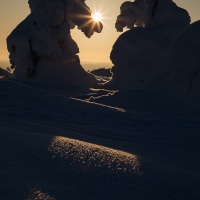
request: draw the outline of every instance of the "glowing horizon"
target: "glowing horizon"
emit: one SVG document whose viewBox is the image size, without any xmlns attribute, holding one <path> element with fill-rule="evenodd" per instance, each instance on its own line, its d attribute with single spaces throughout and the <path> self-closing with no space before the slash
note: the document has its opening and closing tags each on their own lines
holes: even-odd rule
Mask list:
<svg viewBox="0 0 200 200">
<path fill-rule="evenodd" d="M 79 55 L 81 61 L 85 60 L 92 61 L 96 60 L 97 62 L 100 60 L 107 62 L 109 62 L 109 58 L 112 47 L 118 37 L 121 33 L 116 32 L 115 28 L 115 24 L 116 18 L 120 11 L 120 7 L 124 0 L 115 0 L 115 2 L 104 0 L 99 1 L 87 0 L 86 3 L 94 13 L 99 13 L 102 15 L 102 19 L 104 27 L 103 32 L 100 34 L 95 33 L 90 39 L 86 38 L 82 32 L 76 28 L 71 30 L 72 38 L 75 40 L 79 47 L 80 52 Z M 0 1 L 0 22 L 2 27 L 0 41 L 0 62 L 9 62 L 9 55 L 7 51 L 6 42 L 6 38 L 11 32 L 30 12 L 28 4 L 28 0 L 18 0 L 16 3 L 11 0 L 5 1 Z M 192 3 L 187 1 L 179 0 L 173 0 L 177 5 L 187 10 L 190 14 L 192 22 L 200 19 L 200 14 L 198 9 L 200 6 L 200 0 L 193 0 Z"/>
</svg>

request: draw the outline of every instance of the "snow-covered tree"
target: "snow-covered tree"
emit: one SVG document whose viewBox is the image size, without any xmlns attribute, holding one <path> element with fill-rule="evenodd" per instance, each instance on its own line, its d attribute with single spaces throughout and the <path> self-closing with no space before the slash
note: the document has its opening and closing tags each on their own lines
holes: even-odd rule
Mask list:
<svg viewBox="0 0 200 200">
<path fill-rule="evenodd" d="M 15 76 L 20 79 L 27 79 L 31 78 L 38 79 L 55 79 L 71 83 L 71 81 L 76 83 L 76 81 L 81 82 L 82 78 L 84 81 L 95 82 L 95 78 L 90 74 L 86 73 L 80 65 L 79 59 L 78 57 L 79 49 L 76 43 L 71 37 L 70 30 L 76 26 L 84 33 L 86 37 L 91 37 L 95 31 L 96 32 L 100 33 L 103 27 L 101 22 L 95 22 L 92 18 L 92 12 L 86 4 L 84 0 L 30 0 L 28 1 L 31 12 L 12 32 L 7 39 L 7 45 L 10 56 L 10 62 L 14 71 Z"/>
<path fill-rule="evenodd" d="M 171 0 L 136 0 L 133 2 L 126 2 L 121 5 L 120 10 L 121 12 L 117 19 L 115 26 L 118 31 L 122 31 L 125 27 L 131 29 L 121 35 L 117 40 L 113 46 L 110 57 L 114 65 L 112 69 L 113 75 L 112 80 L 107 85 L 108 87 L 123 88 L 161 88 L 166 87 L 164 81 L 168 79 L 169 69 L 166 62 L 169 46 L 174 37 L 178 34 L 190 24 L 190 17 L 187 11 L 179 7 Z"/>
<path fill-rule="evenodd" d="M 170 52 L 168 60 L 168 64 L 171 69 L 171 81 L 174 87 L 177 94 L 185 100 L 190 106 L 192 108 L 196 111 L 200 111 L 200 36 L 199 38 L 200 32 L 200 21 L 198 21 L 193 23 L 173 40 L 172 44 L 170 48 Z"/>
</svg>

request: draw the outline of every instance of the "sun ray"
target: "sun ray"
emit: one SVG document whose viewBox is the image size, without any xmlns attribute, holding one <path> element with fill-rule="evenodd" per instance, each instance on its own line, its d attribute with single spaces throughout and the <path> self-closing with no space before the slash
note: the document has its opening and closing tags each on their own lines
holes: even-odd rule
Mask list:
<svg viewBox="0 0 200 200">
<path fill-rule="evenodd" d="M 102 16 L 101 13 L 97 12 L 93 13 L 92 16 L 93 20 L 97 22 L 102 20 Z"/>
<path fill-rule="evenodd" d="M 92 24 L 93 22 L 93 20 L 91 19 L 87 21 L 83 24 L 82 24 L 80 28 L 83 28 L 91 25 L 89 24 Z"/>
</svg>

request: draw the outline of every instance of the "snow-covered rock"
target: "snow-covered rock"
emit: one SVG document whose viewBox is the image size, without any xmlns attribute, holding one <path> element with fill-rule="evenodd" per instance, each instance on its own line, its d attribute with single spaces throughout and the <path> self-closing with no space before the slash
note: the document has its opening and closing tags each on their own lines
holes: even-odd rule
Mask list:
<svg viewBox="0 0 200 200">
<path fill-rule="evenodd" d="M 167 56 L 169 52 L 169 47 L 172 40 L 175 36 L 181 32 L 184 28 L 190 24 L 190 17 L 187 11 L 177 6 L 172 0 L 137 0 L 136 1 L 123 3 L 121 7 L 121 14 L 117 17 L 116 28 L 119 31 L 123 31 L 123 27 L 131 28 L 131 30 L 125 32 L 119 37 L 113 46 L 110 57 L 114 65 L 112 69 L 113 75 L 112 80 L 107 85 L 107 87 L 117 88 L 160 89 L 169 88 L 169 68 L 166 64 Z"/>
<path fill-rule="evenodd" d="M 52 74 L 54 74 L 55 81 L 70 83 L 69 79 L 78 84 L 82 83 L 87 86 L 89 81 L 93 86 L 97 82 L 94 76 L 84 71 L 81 65 L 78 57 L 79 49 L 76 43 L 72 38 L 70 34 L 70 29 L 74 28 L 77 25 L 80 30 L 88 37 L 91 37 L 94 32 L 101 32 L 103 27 L 101 22 L 94 22 L 91 17 L 92 12 L 83 0 L 60 0 L 56 1 L 50 0 L 29 0 L 29 4 L 31 12 L 24 21 L 21 22 L 12 32 L 7 39 L 7 45 L 10 57 L 11 68 L 14 68 L 14 75 L 18 78 L 23 80 L 32 79 L 42 81 L 41 77 L 52 80 Z"/>
<path fill-rule="evenodd" d="M 174 40 L 172 44 L 170 53 L 169 58 L 169 65 L 171 68 L 171 80 L 178 94 L 195 110 L 200 110 L 200 36 L 200 20 L 192 24 L 186 29 L 177 37 Z"/>
</svg>

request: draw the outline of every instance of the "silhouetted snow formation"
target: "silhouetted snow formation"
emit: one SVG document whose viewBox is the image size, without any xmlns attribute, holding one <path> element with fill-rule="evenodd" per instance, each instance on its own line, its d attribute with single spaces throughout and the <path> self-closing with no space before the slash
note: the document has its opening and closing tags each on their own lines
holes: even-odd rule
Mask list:
<svg viewBox="0 0 200 200">
<path fill-rule="evenodd" d="M 113 71 L 113 79 L 109 84 L 104 84 L 111 76 L 109 70 L 103 68 L 91 71 L 94 76 L 87 73 L 81 68 L 77 54 L 78 48 L 70 35 L 70 27 L 72 23 L 77 24 L 88 37 L 92 34 L 83 26 L 85 18 L 77 19 L 76 23 L 72 21 L 76 15 L 70 18 L 68 13 L 63 27 L 57 19 L 63 18 L 62 5 L 68 5 L 65 9 L 75 9 L 80 14 L 80 7 L 75 5 L 85 5 L 83 0 L 53 1 L 35 0 L 30 2 L 31 13 L 11 34 L 8 39 L 8 46 L 10 53 L 10 58 L 14 68 L 14 74 L 18 79 L 14 78 L 12 73 L 0 68 L 0 200 L 7 200 L 148 200 L 200 200 L 199 188 L 200 184 L 200 94 L 199 58 L 200 38 L 200 21 L 194 23 L 184 29 L 190 21 L 187 12 L 179 8 L 171 1 L 164 0 L 156 1 L 140 1 L 130 2 L 122 5 L 144 5 L 148 7 L 144 13 L 136 13 L 139 18 L 133 22 L 138 26 L 120 36 L 114 47 L 111 55 L 116 66 Z M 131 27 L 129 23 L 122 24 L 123 15 L 117 18 L 116 28 L 121 31 L 125 26 Z M 98 81 L 98 86 L 118 88 L 112 90 L 108 88 L 87 88 L 83 85 L 90 86 Z M 51 80 L 70 84 L 52 84 L 47 81 Z M 153 7 L 153 17 L 147 18 L 151 12 Z M 22 80 L 30 80 L 30 76 L 39 82 Z M 62 32 L 64 26 L 69 25 L 66 31 Z M 46 18 L 46 12 L 54 13 Z"/>
<path fill-rule="evenodd" d="M 114 65 L 112 69 L 113 75 L 112 80 L 107 85 L 107 87 L 125 89 L 129 88 L 134 89 L 134 88 L 141 89 L 161 89 L 168 86 L 170 68 L 166 63 L 170 45 L 175 36 L 178 34 L 190 24 L 190 17 L 187 11 L 179 7 L 171 0 L 136 0 L 133 2 L 126 2 L 121 5 L 121 13 L 117 18 L 116 24 L 115 24 L 117 31 L 122 31 L 126 27 L 132 30 L 127 31 L 120 36 L 115 43 L 111 52 L 110 57 Z"/>
<path fill-rule="evenodd" d="M 13 31 L 7 38 L 7 44 L 10 55 L 10 59 L 11 67 L 14 68 L 14 75 L 19 79 L 26 80 L 32 78 L 35 80 L 46 81 L 51 81 L 64 83 L 90 85 L 95 85 L 97 81 L 94 76 L 88 73 L 82 68 L 78 55 L 79 49 L 76 43 L 72 38 L 69 31 L 76 26 L 88 37 L 91 37 L 94 32 L 100 33 L 103 27 L 101 22 L 95 22 L 91 16 L 92 12 L 83 0 L 29 0 L 29 4 L 31 12 Z"/>
<path fill-rule="evenodd" d="M 200 58 L 199 54 L 200 50 L 200 21 L 198 21 L 193 23 L 178 36 L 174 40 L 170 49 L 170 52 L 168 64 L 171 68 L 171 81 L 178 94 L 195 110 L 200 110 Z"/>
<path fill-rule="evenodd" d="M 70 29 L 76 25 L 88 38 L 95 32 L 101 32 L 102 28 L 102 23 L 93 21 L 91 15 L 92 13 L 83 0 L 60 0 L 56 1 L 52 0 L 30 0 L 29 2 L 31 13 L 22 23 L 17 26 L 7 39 L 8 49 L 10 53 L 10 61 L 14 70 L 15 77 L 22 80 L 33 80 L 39 82 L 36 86 L 41 88 L 40 81 L 49 84 L 55 83 L 62 86 L 54 87 L 53 94 L 64 93 L 62 90 L 68 84 L 68 90 L 73 85 L 92 87 L 97 87 L 92 90 L 83 90 L 82 95 L 77 95 L 78 92 L 74 92 L 79 98 L 133 111 L 179 113 L 179 112 L 188 113 L 195 112 L 200 110 L 199 79 L 199 57 L 198 53 L 200 44 L 199 39 L 199 21 L 190 26 L 190 17 L 187 11 L 179 7 L 171 0 L 136 0 L 133 2 L 124 2 L 120 8 L 121 13 L 117 18 L 115 26 L 118 31 L 122 31 L 126 27 L 130 29 L 121 35 L 114 44 L 110 57 L 114 65 L 112 69 L 112 73 L 106 69 L 102 69 L 94 70 L 88 73 L 81 67 L 78 55 L 79 51 L 77 44 L 71 37 L 70 33 Z M 113 92 L 116 89 L 125 91 Z M 1 71 L 4 77 L 5 72 Z M 96 89 L 104 87 L 100 90 Z M 160 108 L 158 104 L 162 105 Z"/>
</svg>

